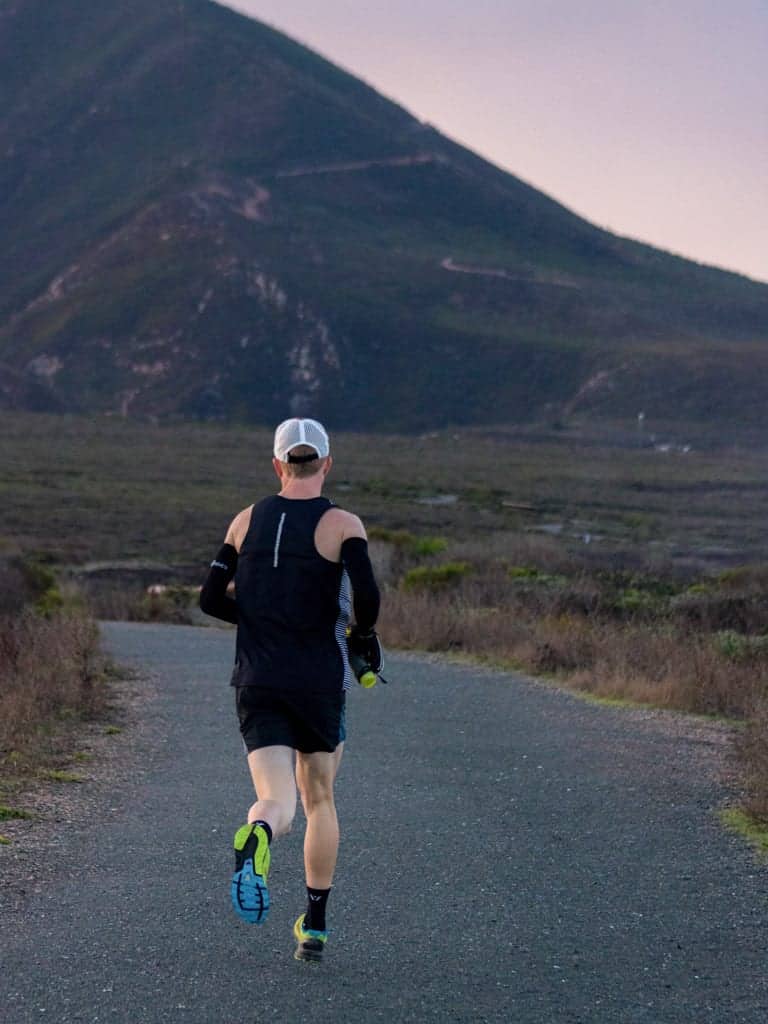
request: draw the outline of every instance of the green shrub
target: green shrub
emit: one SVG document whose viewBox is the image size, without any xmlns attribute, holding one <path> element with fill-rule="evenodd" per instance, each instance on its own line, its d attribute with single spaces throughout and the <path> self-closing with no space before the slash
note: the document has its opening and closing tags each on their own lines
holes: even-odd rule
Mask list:
<svg viewBox="0 0 768 1024">
<path fill-rule="evenodd" d="M 666 610 L 668 603 L 667 598 L 652 591 L 642 589 L 635 587 L 629 587 L 619 592 L 613 604 L 614 608 L 622 612 L 632 614 L 661 615 Z"/>
<path fill-rule="evenodd" d="M 426 536 L 422 537 L 414 537 L 410 547 L 412 553 L 420 557 L 428 557 L 443 553 L 448 548 L 448 542 L 446 538 L 442 537 L 435 537 Z"/>
<path fill-rule="evenodd" d="M 626 527 L 632 538 L 636 541 L 648 541 L 655 537 L 659 533 L 658 523 L 655 517 L 644 512 L 628 512 L 617 517 L 619 523 Z"/>
<path fill-rule="evenodd" d="M 35 598 L 40 598 L 46 591 L 57 588 L 57 580 L 52 568 L 44 562 L 42 556 L 30 556 L 19 560 L 19 567 L 25 579 L 26 584 Z"/>
<path fill-rule="evenodd" d="M 372 526 L 367 531 L 369 539 L 382 541 L 393 545 L 399 548 L 411 547 L 417 538 L 413 534 L 406 530 L 396 530 L 378 526 Z"/>
<path fill-rule="evenodd" d="M 169 585 L 157 593 L 147 593 L 142 600 L 136 618 L 142 621 L 188 624 L 192 621 L 191 614 L 197 599 L 197 590 L 181 585 Z"/>
<path fill-rule="evenodd" d="M 13 615 L 18 613 L 20 607 L 31 606 L 40 614 L 49 617 L 62 609 L 64 602 L 53 571 L 43 560 L 44 556 L 32 557 L 14 556 L 0 560 L 0 614 Z"/>
<path fill-rule="evenodd" d="M 33 814 L 23 809 L 4 805 L 0 805 L 0 821 L 15 820 L 29 820 L 33 818 Z"/>
<path fill-rule="evenodd" d="M 694 596 L 707 595 L 713 593 L 713 588 L 711 584 L 700 582 L 686 587 L 685 594 Z"/>
<path fill-rule="evenodd" d="M 522 584 L 529 583 L 538 584 L 546 586 L 561 586 L 567 583 L 567 579 L 564 575 L 546 573 L 531 567 L 519 566 L 513 566 L 507 569 L 507 575 L 513 582 Z"/>
<path fill-rule="evenodd" d="M 507 573 L 510 578 L 516 580 L 536 580 L 540 574 L 538 570 L 534 568 L 521 566 L 513 566 L 507 569 Z"/>
<path fill-rule="evenodd" d="M 435 566 L 419 566 L 408 571 L 403 578 L 402 585 L 407 590 L 415 590 L 419 589 L 433 591 L 441 590 L 457 583 L 471 572 L 471 566 L 465 562 L 451 562 Z"/>
<path fill-rule="evenodd" d="M 34 609 L 42 616 L 49 618 L 62 611 L 65 605 L 64 598 L 56 585 L 46 590 L 34 603 Z"/>
<path fill-rule="evenodd" d="M 725 630 L 717 633 L 713 638 L 716 651 L 733 662 L 744 662 L 768 656 L 768 636 L 750 636 L 731 630 Z"/>
<path fill-rule="evenodd" d="M 368 535 L 371 540 L 377 540 L 388 543 L 401 550 L 417 557 L 430 557 L 444 552 L 449 544 L 445 537 L 418 536 L 406 530 L 395 530 L 373 525 L 368 531 Z"/>
</svg>

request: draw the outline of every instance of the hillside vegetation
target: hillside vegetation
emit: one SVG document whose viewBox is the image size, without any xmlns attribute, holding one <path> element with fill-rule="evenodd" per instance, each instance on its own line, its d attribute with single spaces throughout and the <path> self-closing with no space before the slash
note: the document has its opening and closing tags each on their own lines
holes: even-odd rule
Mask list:
<svg viewBox="0 0 768 1024">
<path fill-rule="evenodd" d="M 334 433 L 330 497 L 365 517 L 384 595 L 381 631 L 388 645 L 463 654 L 552 676 L 590 694 L 748 720 L 739 736 L 750 809 L 768 821 L 768 574 L 763 525 L 768 453 L 715 445 L 704 433 L 646 447 L 614 428 L 610 436 L 593 432 L 447 431 L 407 437 Z M 5 467 L 0 508 L 0 549 L 58 574 L 65 598 L 85 600 L 101 616 L 196 622 L 196 590 L 233 514 L 277 486 L 270 464 L 271 432 L 196 425 L 156 426 L 122 420 L 0 415 L 0 458 Z"/>
<path fill-rule="evenodd" d="M 448 536 L 461 542 L 521 534 L 576 549 L 596 559 L 612 557 L 625 565 L 651 561 L 718 570 L 765 556 L 764 512 L 768 461 L 767 451 L 714 443 L 711 435 L 659 428 L 658 445 L 636 434 L 633 423 L 597 433 L 590 428 L 542 433 L 520 430 L 449 430 L 409 436 L 332 433 L 334 464 L 328 491 L 333 500 L 361 514 L 372 527 Z M 0 548 L 42 552 L 56 564 L 138 560 L 203 568 L 236 512 L 276 485 L 271 465 L 272 430 L 188 424 L 155 425 L 112 418 L 93 419 L 0 413 Z"/>
<path fill-rule="evenodd" d="M 768 286 L 701 266 L 597 229 L 544 195 L 458 146 L 351 76 L 272 29 L 204 0 L 80 0 L 77 5 L 21 0 L 0 10 L 0 146 L 5 157 L 0 167 L 0 404 L 7 408 L 273 423 L 289 408 L 361 430 L 403 431 L 441 426 L 637 416 L 721 424 L 765 424 L 768 405 Z"/>
</svg>

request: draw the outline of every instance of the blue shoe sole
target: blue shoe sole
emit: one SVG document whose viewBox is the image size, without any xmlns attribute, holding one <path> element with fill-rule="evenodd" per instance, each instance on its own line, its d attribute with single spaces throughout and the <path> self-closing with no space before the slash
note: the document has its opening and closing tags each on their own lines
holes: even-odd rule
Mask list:
<svg viewBox="0 0 768 1024">
<path fill-rule="evenodd" d="M 231 896 L 233 908 L 238 915 L 248 923 L 261 924 L 266 920 L 270 905 L 268 889 L 262 876 L 254 874 L 251 863 L 246 863 L 243 868 L 233 874 L 231 886 Z"/>
</svg>

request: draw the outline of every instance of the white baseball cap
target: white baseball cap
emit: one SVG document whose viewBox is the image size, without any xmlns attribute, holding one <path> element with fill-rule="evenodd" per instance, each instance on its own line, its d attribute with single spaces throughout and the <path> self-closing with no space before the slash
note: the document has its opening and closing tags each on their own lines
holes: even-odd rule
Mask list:
<svg viewBox="0 0 768 1024">
<path fill-rule="evenodd" d="M 325 429 L 318 421 L 311 419 L 292 418 L 284 421 L 276 428 L 274 439 L 274 457 L 283 462 L 294 461 L 289 458 L 289 454 L 292 449 L 300 445 L 305 445 L 313 448 L 319 458 L 323 458 L 329 455 L 330 448 L 328 435 Z M 313 456 L 306 456 L 297 461 L 307 461 Z"/>
</svg>

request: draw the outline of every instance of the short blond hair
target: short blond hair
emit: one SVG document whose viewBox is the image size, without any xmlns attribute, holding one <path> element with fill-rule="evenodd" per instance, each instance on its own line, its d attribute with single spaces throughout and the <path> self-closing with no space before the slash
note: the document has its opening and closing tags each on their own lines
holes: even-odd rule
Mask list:
<svg viewBox="0 0 768 1024">
<path fill-rule="evenodd" d="M 327 460 L 327 457 L 310 460 L 312 461 L 297 463 L 287 461 L 282 463 L 286 475 L 293 478 L 307 478 L 315 475 L 320 471 Z M 289 455 L 304 456 L 317 454 L 315 448 L 308 445 L 297 445 L 291 449 Z"/>
</svg>

